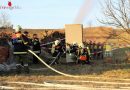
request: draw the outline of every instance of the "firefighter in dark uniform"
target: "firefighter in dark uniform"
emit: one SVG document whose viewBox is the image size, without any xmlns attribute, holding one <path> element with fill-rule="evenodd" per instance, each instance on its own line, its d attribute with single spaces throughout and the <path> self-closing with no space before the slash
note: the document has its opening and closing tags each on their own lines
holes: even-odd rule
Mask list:
<svg viewBox="0 0 130 90">
<path fill-rule="evenodd" d="M 85 44 L 80 44 L 79 47 L 78 53 L 79 59 L 79 63 L 84 64 L 90 64 L 89 58 L 90 60 L 88 48 L 83 45 Z"/>
<path fill-rule="evenodd" d="M 73 43 L 70 48 L 71 48 L 70 53 L 72 53 L 76 55 L 77 57 L 78 53 L 78 44 L 75 42 L 73 42 Z"/>
<path fill-rule="evenodd" d="M 93 59 L 93 43 L 90 39 L 89 43 L 88 47 L 89 47 L 91 55 L 91 59 Z"/>
<path fill-rule="evenodd" d="M 94 59 L 97 60 L 97 45 L 95 41 L 93 44 L 93 49 L 94 53 L 93 56 L 94 54 Z"/>
<path fill-rule="evenodd" d="M 29 43 L 28 39 L 25 35 L 21 33 L 22 28 L 20 26 L 16 26 L 18 27 L 15 29 L 15 32 L 13 36 L 12 37 L 12 43 L 14 48 L 13 52 L 14 50 L 14 58 L 16 62 L 16 71 L 18 74 L 21 73 L 22 69 L 22 67 L 24 67 L 24 71 L 27 73 L 29 73 L 28 60 L 27 55 L 28 57 L 27 51 L 29 48 Z"/>
<path fill-rule="evenodd" d="M 90 40 L 88 45 L 90 49 L 90 53 L 92 53 L 92 41 Z"/>
<path fill-rule="evenodd" d="M 32 48 L 35 53 L 39 56 L 41 52 L 40 42 L 38 37 L 37 34 L 33 34 L 32 43 Z M 34 55 L 33 57 L 33 62 L 34 64 L 38 64 L 38 60 Z"/>
<path fill-rule="evenodd" d="M 105 58 L 103 57 L 104 55 L 103 56 L 104 49 L 104 45 L 105 44 L 101 43 L 101 59 Z"/>
<path fill-rule="evenodd" d="M 97 52 L 97 58 L 98 60 L 102 59 L 102 52 L 103 54 L 102 50 L 102 46 L 100 42 L 97 44 L 97 50 L 98 54 Z"/>
<path fill-rule="evenodd" d="M 63 46 L 62 48 L 61 41 L 60 40 L 56 40 L 52 46 L 51 52 L 53 57 L 58 59 L 55 60 L 55 63 L 59 64 L 59 59 L 61 54 L 62 56 L 63 50 Z"/>
</svg>

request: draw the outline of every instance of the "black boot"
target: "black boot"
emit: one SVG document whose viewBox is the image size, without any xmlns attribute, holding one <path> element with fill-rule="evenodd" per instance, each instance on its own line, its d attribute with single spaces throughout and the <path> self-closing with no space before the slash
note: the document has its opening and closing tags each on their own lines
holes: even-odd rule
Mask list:
<svg viewBox="0 0 130 90">
<path fill-rule="evenodd" d="M 24 65 L 24 72 L 27 74 L 31 73 L 30 72 L 28 64 L 26 65 Z"/>
<path fill-rule="evenodd" d="M 22 70 L 22 66 L 19 64 L 20 65 L 16 65 L 16 73 L 19 74 L 20 74 Z"/>
</svg>

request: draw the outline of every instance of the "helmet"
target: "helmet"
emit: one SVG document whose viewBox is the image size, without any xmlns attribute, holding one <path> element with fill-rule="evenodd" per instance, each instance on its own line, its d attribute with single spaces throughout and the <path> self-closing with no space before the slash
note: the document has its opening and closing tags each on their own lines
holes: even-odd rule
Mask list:
<svg viewBox="0 0 130 90">
<path fill-rule="evenodd" d="M 79 47 L 85 48 L 83 47 L 85 47 L 83 43 L 82 43 L 78 45 L 80 46 Z"/>
<path fill-rule="evenodd" d="M 24 31 L 24 34 L 28 34 L 29 32 L 28 31 Z"/>
<path fill-rule="evenodd" d="M 73 45 L 76 46 L 77 44 L 77 42 L 73 42 Z"/>
<path fill-rule="evenodd" d="M 55 45 L 58 45 L 60 42 L 61 41 L 57 40 L 55 41 Z"/>
<path fill-rule="evenodd" d="M 22 30 L 20 29 L 22 29 L 20 25 L 18 25 L 15 27 L 15 31 L 16 33 L 20 31 Z"/>
</svg>

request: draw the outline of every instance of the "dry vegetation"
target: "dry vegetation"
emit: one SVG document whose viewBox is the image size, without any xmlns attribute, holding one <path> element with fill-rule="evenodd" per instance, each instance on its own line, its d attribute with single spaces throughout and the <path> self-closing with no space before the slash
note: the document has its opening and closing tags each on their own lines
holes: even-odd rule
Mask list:
<svg viewBox="0 0 130 90">
<path fill-rule="evenodd" d="M 83 40 L 86 41 L 93 40 L 91 41 L 102 42 L 106 42 L 106 41 L 110 43 L 121 44 L 130 44 L 129 39 L 130 37 L 128 33 L 123 31 L 123 30 L 118 29 L 114 29 L 110 27 L 87 27 L 89 28 L 84 28 L 83 33 Z M 30 33 L 30 37 L 32 37 L 33 34 L 37 33 L 39 37 L 39 38 L 44 39 L 44 38 L 47 34 L 48 36 L 53 33 L 56 32 L 58 32 L 64 34 L 64 29 L 25 29 L 22 31 L 28 31 Z M 0 30 L 1 31 L 3 31 L 9 34 L 9 33 L 13 33 L 13 30 L 11 29 L 4 29 Z"/>
<path fill-rule="evenodd" d="M 29 75 L 24 73 L 19 75 L 12 73 L 3 74 L 0 78 L 1 83 L 0 84 L 0 85 L 11 86 L 29 88 L 44 88 L 40 86 L 30 85 L 11 84 L 7 83 L 8 82 L 16 81 L 19 82 L 28 82 L 39 83 L 48 82 L 60 84 L 71 85 L 78 85 L 95 88 L 102 87 L 102 88 L 105 87 L 120 89 L 122 87 L 130 87 L 130 63 L 128 63 L 124 61 L 126 57 L 124 53 L 125 51 L 129 51 L 128 47 L 124 49 L 121 49 L 115 50 L 116 54 L 114 54 L 112 61 L 113 62 L 107 62 L 107 60 L 106 59 L 102 60 L 97 60 L 99 61 L 93 60 L 91 61 L 91 65 L 83 65 L 69 64 L 55 65 L 51 66 L 53 67 L 60 71 L 70 74 L 81 76 L 82 77 L 77 78 L 73 78 L 67 77 L 62 76 L 48 69 L 43 65 L 42 64 L 38 65 L 33 65 L 30 67 L 34 69 L 37 68 L 46 68 L 46 69 L 38 71 L 31 71 L 31 73 Z M 121 83 L 128 83 L 126 84 L 119 84 Z M 53 89 L 49 89 L 52 90 L 55 88 L 53 86 Z M 66 60 L 62 58 L 61 60 Z M 112 84 L 112 83 L 116 83 L 117 84 Z M 74 81 L 77 80 L 79 81 Z M 104 83 L 107 82 L 109 83 Z M 83 82 L 80 82 L 81 81 Z"/>
<path fill-rule="evenodd" d="M 51 67 L 53 67 L 60 71 L 70 74 L 82 76 L 79 78 L 71 78 L 62 76 L 54 72 L 49 69 L 45 69 L 40 71 L 31 71 L 29 75 L 23 73 L 23 74 L 18 75 L 13 72 L 12 72 L 1 74 L 0 81 L 1 81 L 0 85 L 9 86 L 14 86 L 27 88 L 31 87 L 35 88 L 39 88 L 39 87 L 31 85 L 25 85 L 9 84 L 6 82 L 18 81 L 25 82 L 29 82 L 42 83 L 45 81 L 54 81 L 55 83 L 66 84 L 74 84 L 79 85 L 81 84 L 85 86 L 92 87 L 99 87 L 103 86 L 107 88 L 108 84 L 104 84 L 105 81 L 109 82 L 126 83 L 130 83 L 130 64 L 128 61 L 127 63 L 126 51 L 130 51 L 130 49 L 128 48 L 124 48 L 122 49 L 114 50 L 114 55 L 112 60 L 108 60 L 107 58 L 103 60 L 97 60 L 99 61 L 93 60 L 91 61 L 91 65 L 81 65 L 69 64 L 55 65 Z M 96 36 L 100 38 L 96 39 L 99 41 L 107 40 L 106 39 L 108 34 L 104 34 L 105 36 L 99 37 L 99 36 L 98 34 L 93 34 L 93 37 L 89 37 L 90 32 L 86 30 L 86 31 L 83 32 L 87 35 L 83 37 L 88 40 L 88 38 L 91 39 Z M 75 82 L 57 81 L 58 80 L 66 80 L 91 81 L 100 81 L 104 83 L 82 82 Z M 130 87 L 130 85 L 125 85 L 115 84 L 117 85 L 111 84 L 110 87 L 119 88 L 122 86 Z M 31 68 L 35 69 L 36 68 L 47 68 L 43 65 L 41 64 L 39 65 L 31 65 Z M 62 57 L 61 62 L 63 62 L 66 60 L 63 58 Z M 38 34 L 40 35 L 43 35 L 42 31 L 37 32 L 42 34 Z M 93 33 L 97 32 L 100 29 L 96 29 L 98 30 L 93 31 Z M 34 31 L 32 30 L 31 34 L 35 33 L 35 29 Z M 115 40 L 114 43 L 117 43 L 117 40 Z M 102 32 L 103 31 L 98 32 L 101 34 Z M 49 31 L 50 33 L 53 31 Z M 61 32 L 64 33 L 64 32 L 65 31 Z M 111 40 L 110 38 L 109 41 Z M 52 88 L 51 90 L 53 90 Z M 109 32 L 109 29 L 108 30 Z M 93 78 L 90 78 L 91 77 Z"/>
</svg>

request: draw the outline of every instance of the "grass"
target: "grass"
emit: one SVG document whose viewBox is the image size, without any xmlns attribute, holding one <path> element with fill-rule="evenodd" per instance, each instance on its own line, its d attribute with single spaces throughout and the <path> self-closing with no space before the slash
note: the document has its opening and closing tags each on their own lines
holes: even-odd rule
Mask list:
<svg viewBox="0 0 130 90">
<path fill-rule="evenodd" d="M 91 65 L 71 64 L 70 64 L 55 65 L 51 66 L 58 70 L 69 74 L 81 76 L 80 78 L 75 78 L 65 77 L 58 74 L 54 72 L 49 69 L 47 69 L 40 71 L 31 71 L 30 74 L 23 74 L 25 73 L 18 75 L 13 73 L 5 74 L 1 75 L 0 80 L 1 82 L 10 81 L 15 81 L 30 82 L 43 83 L 45 81 L 54 80 L 81 80 L 104 81 L 108 81 L 113 82 L 111 81 L 118 82 L 126 82 L 130 83 L 130 67 L 130 63 L 123 62 L 126 57 L 124 53 L 126 50 L 130 50 L 127 48 L 124 49 L 119 49 L 112 52 L 114 52 L 114 56 L 113 57 L 112 62 L 106 63 L 106 61 L 104 60 L 94 60 L 90 61 L 93 63 Z M 36 65 L 32 65 L 31 68 L 47 68 L 44 65 L 40 64 Z M 128 81 L 123 81 L 119 79 L 129 79 Z M 88 83 L 86 84 L 92 86 L 97 85 L 95 84 L 88 84 Z M 0 83 L 1 86 L 4 83 Z M 102 86 L 103 84 L 99 85 L 97 86 Z M 23 86 L 25 85 L 21 86 L 19 87 L 25 87 Z M 115 85 L 118 87 L 119 87 L 119 85 Z M 89 77 L 93 77 L 94 78 L 89 78 Z M 118 61 L 118 62 L 116 61 L 117 59 Z M 7 84 L 8 85 L 6 82 L 5 85 Z M 71 84 L 70 82 L 69 84 Z"/>
<path fill-rule="evenodd" d="M 74 75 L 81 75 L 83 77 L 92 76 L 97 77 L 112 78 L 130 78 L 130 64 L 111 64 L 105 63 L 102 61 L 95 61 L 95 63 L 90 65 L 73 65 L 75 64 L 67 65 L 68 64 L 64 65 L 55 65 L 51 67 L 53 67 L 60 71 L 62 71 L 62 72 Z M 17 81 L 17 79 L 18 78 L 20 79 L 21 76 L 21 79 L 22 80 L 18 80 L 19 81 L 23 81 L 22 78 L 24 77 L 26 81 L 30 81 L 28 80 L 32 79 L 33 82 L 34 80 L 34 79 L 39 80 L 37 79 L 42 80 L 47 77 L 47 78 L 55 76 L 53 77 L 55 78 L 62 77 L 62 76 L 54 72 L 49 69 L 44 69 L 46 70 L 38 71 L 31 71 L 29 75 L 27 74 L 23 74 L 17 75 L 13 73 L 11 74 L 5 74 L 2 76 L 1 76 L 0 80 L 7 79 L 5 80 L 9 80 L 9 78 L 13 78 L 13 81 Z M 31 77 L 35 77 L 33 80 Z M 101 64 L 96 64 L 96 63 L 100 63 Z M 42 65 L 39 66 L 42 67 Z M 16 80 L 14 79 L 15 77 L 16 79 Z M 43 67 L 45 67 L 44 65 Z"/>
</svg>

